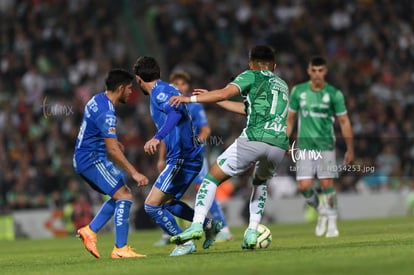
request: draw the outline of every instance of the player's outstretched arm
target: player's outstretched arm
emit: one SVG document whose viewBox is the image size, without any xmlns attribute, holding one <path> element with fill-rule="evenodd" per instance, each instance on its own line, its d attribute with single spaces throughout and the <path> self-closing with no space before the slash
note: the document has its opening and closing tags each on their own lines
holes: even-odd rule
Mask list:
<svg viewBox="0 0 414 275">
<path fill-rule="evenodd" d="M 240 102 L 237 102 L 229 100 L 225 100 L 215 103 L 224 109 L 228 110 L 229 111 L 244 115 L 246 115 L 245 108 L 244 104 Z M 197 89 L 197 91 L 195 91 L 194 90 L 193 95 L 198 95 L 206 93 L 209 91 L 201 89 Z"/>
<path fill-rule="evenodd" d="M 194 93 L 199 93 L 198 95 L 194 95 L 190 97 L 179 96 L 175 96 L 171 97 L 169 101 L 172 107 L 178 107 L 182 103 L 198 102 L 203 103 L 212 103 L 221 101 L 226 100 L 234 96 L 239 93 L 239 88 L 232 84 L 228 84 L 225 88 L 217 90 L 212 91 L 207 93 L 205 89 L 194 89 Z"/>
<path fill-rule="evenodd" d="M 146 185 L 148 184 L 148 180 L 147 177 L 137 171 L 133 165 L 127 160 L 125 156 L 122 152 L 117 139 L 115 138 L 104 138 L 105 144 L 108 152 L 109 158 L 113 160 L 113 161 L 130 175 L 137 182 L 139 186 Z"/>
<path fill-rule="evenodd" d="M 246 115 L 245 108 L 244 104 L 241 102 L 237 102 L 229 100 L 225 100 L 223 101 L 217 102 L 217 105 L 229 111 L 240 114 L 245 115 Z"/>
</svg>

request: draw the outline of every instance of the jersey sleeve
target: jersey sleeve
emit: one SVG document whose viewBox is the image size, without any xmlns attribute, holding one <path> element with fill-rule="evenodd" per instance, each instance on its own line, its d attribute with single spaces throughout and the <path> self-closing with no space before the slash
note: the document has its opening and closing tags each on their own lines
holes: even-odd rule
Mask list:
<svg viewBox="0 0 414 275">
<path fill-rule="evenodd" d="M 291 92 L 289 106 L 289 111 L 295 112 L 299 111 L 299 107 L 300 107 L 297 89 L 296 85 L 295 87 L 293 87 Z"/>
<path fill-rule="evenodd" d="M 117 120 L 115 113 L 109 111 L 105 113 L 102 113 L 98 116 L 96 120 L 96 124 L 104 138 L 117 138 L 116 132 L 116 128 Z"/>
<path fill-rule="evenodd" d="M 333 100 L 333 106 L 335 114 L 336 115 L 343 115 L 347 113 L 347 111 L 343 94 L 340 90 L 338 90 L 334 93 Z"/>
<path fill-rule="evenodd" d="M 251 86 L 254 82 L 255 78 L 255 76 L 253 72 L 249 70 L 247 70 L 238 75 L 230 84 L 236 85 L 239 89 L 241 94 L 244 95 L 246 95 L 249 90 L 250 90 Z"/>
<path fill-rule="evenodd" d="M 204 109 L 202 105 L 197 103 L 193 103 L 192 105 L 193 105 L 190 113 L 191 113 L 192 118 L 194 125 L 198 128 L 208 125 L 208 122 L 206 114 Z"/>
<path fill-rule="evenodd" d="M 169 100 L 174 94 L 169 92 L 161 91 L 157 91 L 155 95 L 155 100 L 156 104 L 161 111 L 167 114 L 168 113 L 170 112 L 172 108 L 176 109 L 170 105 Z M 183 111 L 184 105 L 185 104 L 180 104 L 179 108 L 177 109 L 181 112 Z"/>
</svg>

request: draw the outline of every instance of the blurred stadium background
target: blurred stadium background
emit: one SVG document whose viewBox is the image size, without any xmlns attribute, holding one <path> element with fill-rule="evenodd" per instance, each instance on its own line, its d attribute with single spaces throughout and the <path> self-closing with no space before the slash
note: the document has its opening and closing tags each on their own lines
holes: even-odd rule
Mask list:
<svg viewBox="0 0 414 275">
<path fill-rule="evenodd" d="M 77 226 L 89 220 L 95 205 L 100 205 L 102 198 L 92 191 L 74 174 L 72 166 L 72 153 L 84 105 L 92 95 L 104 89 L 103 80 L 107 71 L 113 67 L 131 68 L 137 57 L 143 55 L 155 56 L 162 65 L 164 80 L 173 70 L 184 70 L 193 75 L 193 87 L 217 88 L 222 86 L 247 67 L 247 51 L 250 46 L 264 43 L 272 45 L 277 51 L 277 73 L 285 79 L 290 86 L 307 79 L 306 70 L 307 60 L 311 55 L 320 54 L 328 58 L 330 72 L 327 80 L 341 89 L 345 96 L 355 136 L 356 165 L 360 167 L 374 167 L 372 171 L 344 171 L 336 182 L 339 199 L 369 195 L 371 204 L 382 204 L 384 196 L 389 196 L 391 208 L 397 198 L 406 209 L 384 213 L 399 215 L 411 212 L 414 205 L 410 192 L 414 191 L 414 2 L 407 0 L 394 1 L 355 0 L 351 1 L 329 0 L 302 1 L 288 0 L 228 0 L 135 1 L 129 0 L 0 0 L 0 206 L 2 233 L 12 224 L 13 218 L 41 209 L 47 213 L 45 225 L 55 235 L 70 233 Z M 119 138 L 126 148 L 127 157 L 153 181 L 157 175 L 155 159 L 144 154 L 143 145 L 155 132 L 148 110 L 147 99 L 136 89 L 131 101 L 117 110 L 120 117 L 118 129 Z M 213 136 L 208 148 L 211 160 L 238 136 L 245 123 L 245 118 L 225 111 L 213 105 L 205 105 Z M 296 191 L 291 161 L 287 158 L 279 172 L 282 177 L 271 181 L 271 196 L 276 202 L 283 198 L 296 198 L 292 204 L 303 208 L 303 201 Z M 248 176 L 233 179 L 230 191 L 223 190 L 223 200 L 242 201 L 250 195 Z M 134 189 L 136 200 L 135 227 L 151 226 L 140 212 L 140 207 L 149 189 Z M 344 144 L 338 137 L 337 152 L 339 163 L 343 154 Z M 242 217 L 244 205 L 240 202 L 236 211 Z M 15 224 L 17 237 L 26 235 Z M 289 203 L 283 202 L 284 211 L 289 215 Z M 60 227 L 53 224 L 62 219 L 64 223 Z M 272 210 L 271 205 L 266 209 L 269 214 Z"/>
</svg>

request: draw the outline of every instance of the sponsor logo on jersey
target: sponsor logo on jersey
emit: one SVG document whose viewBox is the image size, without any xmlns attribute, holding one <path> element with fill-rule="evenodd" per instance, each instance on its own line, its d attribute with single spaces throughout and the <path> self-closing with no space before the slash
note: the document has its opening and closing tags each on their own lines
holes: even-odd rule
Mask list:
<svg viewBox="0 0 414 275">
<path fill-rule="evenodd" d="M 167 98 L 168 97 L 167 94 L 166 94 L 162 92 L 160 92 L 156 97 L 157 100 L 161 101 L 165 101 Z"/>
<path fill-rule="evenodd" d="M 268 130 L 272 130 L 276 132 L 285 132 L 286 130 L 286 126 L 283 125 L 279 123 L 275 122 L 266 122 L 264 128 L 264 129 Z"/>
</svg>

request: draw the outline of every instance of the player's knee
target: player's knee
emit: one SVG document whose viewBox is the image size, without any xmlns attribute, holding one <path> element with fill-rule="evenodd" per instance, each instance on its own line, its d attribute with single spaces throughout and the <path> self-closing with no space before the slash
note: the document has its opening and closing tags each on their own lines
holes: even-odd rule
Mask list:
<svg viewBox="0 0 414 275">
<path fill-rule="evenodd" d="M 153 206 L 160 206 L 164 203 L 161 200 L 157 199 L 150 195 L 146 198 L 145 203 L 146 204 Z"/>
<path fill-rule="evenodd" d="M 133 200 L 133 196 L 129 188 L 125 186 L 123 186 L 113 195 L 113 199 L 118 200 Z"/>
<path fill-rule="evenodd" d="M 300 182 L 299 180 L 299 191 L 303 192 L 304 191 L 308 190 L 308 189 L 312 188 L 312 181 L 305 180 L 301 180 Z"/>
</svg>

